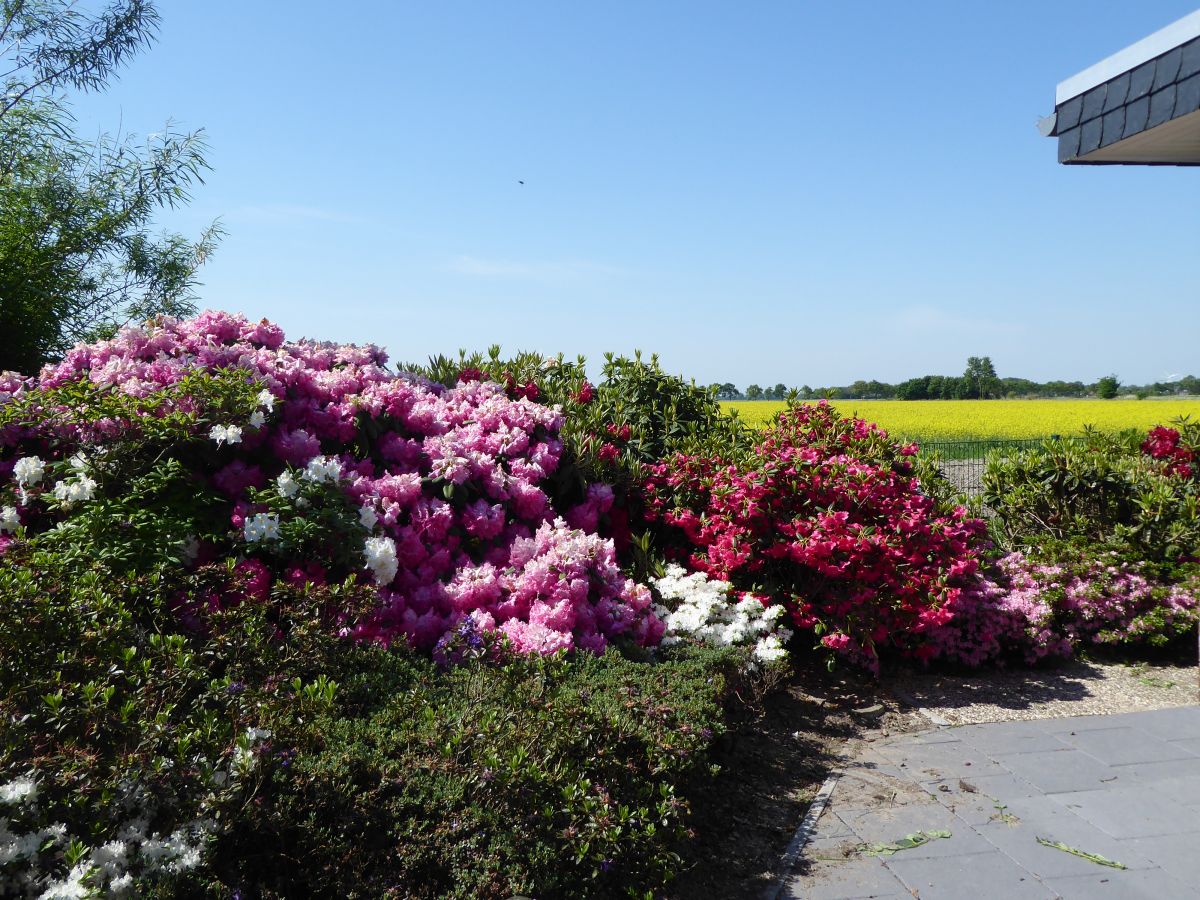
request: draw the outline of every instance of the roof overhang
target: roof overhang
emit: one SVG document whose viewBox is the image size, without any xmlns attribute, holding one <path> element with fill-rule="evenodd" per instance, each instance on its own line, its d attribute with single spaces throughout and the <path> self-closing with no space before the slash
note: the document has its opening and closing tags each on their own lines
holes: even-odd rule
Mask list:
<svg viewBox="0 0 1200 900">
<path fill-rule="evenodd" d="M 1057 85 L 1055 113 L 1038 123 L 1043 134 L 1058 137 L 1058 161 L 1067 164 L 1113 164 L 1200 165 L 1200 9 Z"/>
</svg>

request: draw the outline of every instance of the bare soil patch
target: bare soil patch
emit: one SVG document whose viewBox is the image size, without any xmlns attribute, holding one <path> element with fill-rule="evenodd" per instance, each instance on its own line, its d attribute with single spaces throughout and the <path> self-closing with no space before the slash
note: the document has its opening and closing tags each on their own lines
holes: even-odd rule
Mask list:
<svg viewBox="0 0 1200 900">
<path fill-rule="evenodd" d="M 817 665 L 797 671 L 784 689 L 766 699 L 758 716 L 750 716 L 729 734 L 714 759 L 722 770 L 702 795 L 693 799 L 693 837 L 686 850 L 690 863 L 669 886 L 666 897 L 678 900 L 758 897 L 774 881 L 787 846 L 824 780 L 845 759 L 853 757 L 864 738 L 930 728 L 929 720 L 883 693 L 869 676 L 849 671 L 828 672 Z"/>
<path fill-rule="evenodd" d="M 885 679 L 885 685 L 896 699 L 921 708 L 952 725 L 1071 716 L 1116 714 L 1200 703 L 1197 665 L 1191 661 L 1128 662 L 1095 660 L 1073 660 L 1052 668 L 1026 669 L 991 669 L 975 673 L 952 674 L 906 670 Z"/>
</svg>

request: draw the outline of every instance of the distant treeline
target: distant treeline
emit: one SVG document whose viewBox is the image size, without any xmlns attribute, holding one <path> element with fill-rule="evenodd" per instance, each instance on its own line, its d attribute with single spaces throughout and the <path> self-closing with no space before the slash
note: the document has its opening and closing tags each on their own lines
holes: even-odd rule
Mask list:
<svg viewBox="0 0 1200 900">
<path fill-rule="evenodd" d="M 1115 375 L 1109 375 L 1090 383 L 1060 380 L 1040 382 L 1022 378 L 999 378 L 989 357 L 971 357 L 962 376 L 927 375 L 892 384 L 874 380 L 858 380 L 846 386 L 813 387 L 805 385 L 795 389 L 795 395 L 801 400 L 830 399 L 928 400 L 1021 398 L 1072 398 L 1095 397 L 1110 399 L 1119 395 L 1133 395 L 1138 397 L 1192 395 L 1200 394 L 1200 379 L 1191 374 L 1175 380 L 1144 385 L 1123 385 Z M 731 383 L 713 385 L 720 400 L 784 400 L 794 390 L 782 384 L 766 388 L 752 383 L 743 391 Z"/>
</svg>

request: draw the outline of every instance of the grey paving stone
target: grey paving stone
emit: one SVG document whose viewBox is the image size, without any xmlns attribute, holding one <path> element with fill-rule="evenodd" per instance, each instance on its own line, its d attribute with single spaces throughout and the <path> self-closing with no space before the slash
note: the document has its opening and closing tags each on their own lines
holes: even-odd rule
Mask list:
<svg viewBox="0 0 1200 900">
<path fill-rule="evenodd" d="M 1194 812 L 1162 796 L 1134 787 L 1117 787 L 1102 791 L 1088 791 L 1055 794 L 1051 798 L 1081 818 L 1116 838 L 1141 837 L 1195 830 L 1195 816 Z"/>
<path fill-rule="evenodd" d="M 1094 715 L 1063 717 L 1037 720 L 1039 727 L 1052 734 L 1078 732 L 1095 729 L 1108 729 L 1124 725 L 1127 715 L 1126 716 L 1114 715 Z"/>
<path fill-rule="evenodd" d="M 922 787 L 937 801 L 971 825 L 984 824 L 1000 818 L 1003 812 L 998 806 L 1006 806 L 1015 799 L 1027 798 L 1041 795 L 1034 787 L 1024 780 L 1014 775 L 999 775 L 995 776 L 945 779 L 923 783 Z"/>
<path fill-rule="evenodd" d="M 881 752 L 893 760 L 909 777 L 916 781 L 935 780 L 940 778 L 973 776 L 980 777 L 1003 774 L 1009 772 L 1002 765 L 990 759 L 980 751 L 963 742 L 933 744 L 916 748 L 893 747 L 881 748 Z"/>
<path fill-rule="evenodd" d="M 1193 823 L 1199 829 L 1193 832 L 1131 839 L 1121 842 L 1129 845 L 1141 854 L 1155 863 L 1168 874 L 1186 883 L 1197 887 L 1200 893 L 1200 818 Z"/>
<path fill-rule="evenodd" d="M 810 843 L 814 841 L 831 839 L 854 838 L 853 830 L 843 821 L 832 807 L 827 806 L 818 820 L 810 838 Z"/>
<path fill-rule="evenodd" d="M 1056 894 L 1002 852 L 994 851 L 960 856 L 949 859 L 917 859 L 892 857 L 886 864 L 914 892 L 909 896 L 918 896 L 923 900 L 1014 900 L 1056 898 Z"/>
<path fill-rule="evenodd" d="M 1177 740 L 1191 738 L 1200 738 L 1200 706 L 1188 706 L 1149 711 L 1129 717 L 1132 724 L 1163 740 Z"/>
<path fill-rule="evenodd" d="M 917 831 L 945 830 L 951 833 L 950 838 L 936 838 L 920 846 L 900 851 L 905 858 L 951 857 L 956 855 L 991 851 L 992 847 L 964 821 L 939 804 L 932 803 L 924 805 L 913 805 L 881 810 L 858 810 L 845 812 L 842 817 L 864 844 L 893 842 Z"/>
<path fill-rule="evenodd" d="M 907 893 L 904 884 L 876 858 L 866 858 L 834 863 L 816 863 L 804 874 L 795 876 L 786 883 L 783 896 L 800 900 L 858 900 L 862 898 L 876 898 Z"/>
<path fill-rule="evenodd" d="M 1154 868 L 1155 864 L 1127 842 L 1117 840 L 1097 828 L 1062 811 L 1059 816 L 1031 815 L 1027 812 L 1015 826 L 997 822 L 975 827 L 977 831 L 990 843 L 1035 875 L 1043 879 L 1088 874 L 1097 869 L 1097 864 L 1067 852 L 1037 843 L 1037 837 L 1060 842 L 1083 851 L 1098 854 L 1122 863 L 1131 869 Z"/>
<path fill-rule="evenodd" d="M 1172 747 L 1177 747 L 1187 751 L 1194 755 L 1194 756 L 1200 764 L 1200 738 L 1190 738 L 1186 739 L 1167 741 L 1168 745 Z"/>
<path fill-rule="evenodd" d="M 916 783 L 906 777 L 899 775 L 894 776 L 877 770 L 848 770 L 839 779 L 834 792 L 833 801 L 840 812 L 856 809 L 870 809 L 910 804 L 934 803 L 933 799 Z"/>
<path fill-rule="evenodd" d="M 1122 767 L 1118 784 L 1138 786 L 1181 805 L 1193 808 L 1200 806 L 1200 760 L 1173 760 Z"/>
<path fill-rule="evenodd" d="M 987 755 L 995 757 L 1016 753 L 1061 750 L 1068 746 L 1055 735 L 1026 721 L 1017 723 L 995 723 L 994 725 L 970 726 L 961 729 L 962 740 Z"/>
<path fill-rule="evenodd" d="M 954 727 L 936 728 L 931 730 L 912 734 L 900 735 L 874 743 L 876 748 L 891 747 L 911 747 L 942 743 L 953 743 L 961 740 L 960 733 L 962 729 Z"/>
<path fill-rule="evenodd" d="M 1166 742 L 1139 728 L 1122 726 L 1104 729 L 1092 729 L 1073 733 L 1061 733 L 1055 737 L 1083 751 L 1108 765 L 1117 766 L 1139 763 L 1200 757 L 1190 749 L 1184 746 L 1184 741 Z"/>
<path fill-rule="evenodd" d="M 1120 775 L 1109 767 L 1079 750 L 1069 749 L 1061 751 L 1043 751 L 1010 755 L 1005 757 L 1004 765 L 1015 774 L 1028 781 L 1035 787 L 1048 794 L 1062 792 L 1103 789 L 1110 783 L 1106 780 Z"/>
<path fill-rule="evenodd" d="M 1065 900 L 1172 900 L 1196 900 L 1200 895 L 1200 889 L 1180 881 L 1160 869 L 1148 869 L 1121 871 L 1099 867 L 1102 871 L 1089 875 L 1045 880 L 1046 885 L 1054 890 Z"/>
</svg>

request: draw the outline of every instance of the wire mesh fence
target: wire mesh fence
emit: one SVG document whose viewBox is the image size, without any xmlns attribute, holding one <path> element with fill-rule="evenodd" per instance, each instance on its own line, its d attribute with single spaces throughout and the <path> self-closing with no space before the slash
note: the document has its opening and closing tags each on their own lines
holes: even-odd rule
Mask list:
<svg viewBox="0 0 1200 900">
<path fill-rule="evenodd" d="M 976 440 L 923 442 L 919 444 L 922 456 L 935 456 L 944 475 L 966 496 L 972 498 L 981 497 L 983 490 L 982 480 L 989 454 L 995 452 L 1006 455 L 1024 450 L 1042 447 L 1047 439 L 1023 439 L 1019 440 Z"/>
</svg>

